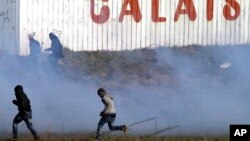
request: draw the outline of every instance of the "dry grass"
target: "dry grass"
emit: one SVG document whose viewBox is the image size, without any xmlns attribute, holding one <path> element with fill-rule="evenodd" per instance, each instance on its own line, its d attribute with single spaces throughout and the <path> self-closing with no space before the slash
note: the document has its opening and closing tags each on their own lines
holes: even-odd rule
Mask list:
<svg viewBox="0 0 250 141">
<path fill-rule="evenodd" d="M 92 80 L 97 79 L 101 83 L 108 83 L 111 85 L 115 85 L 119 83 L 124 86 L 134 81 L 138 82 L 142 84 L 156 84 L 163 83 L 162 81 L 163 80 L 169 79 L 173 80 L 173 76 L 171 68 L 167 65 L 163 66 L 157 64 L 157 56 L 155 50 L 149 49 L 142 49 L 144 50 L 126 51 L 119 52 L 105 51 L 81 52 L 74 52 L 67 50 L 64 51 L 65 55 L 63 62 L 62 68 L 64 75 L 76 81 L 79 79 L 86 79 L 85 76 L 91 77 Z M 158 75 L 150 74 L 153 72 Z"/>
<path fill-rule="evenodd" d="M 132 136 L 128 135 L 126 136 L 108 135 L 102 137 L 101 141 L 229 141 L 228 137 L 226 136 L 215 136 L 205 137 L 207 138 L 200 136 L 155 136 L 151 137 L 139 136 L 134 135 Z M 45 133 L 41 135 L 41 141 L 95 141 L 94 136 L 95 135 L 81 134 L 55 134 Z M 33 141 L 32 136 L 28 135 L 21 135 L 18 141 Z M 0 141 L 8 141 L 8 138 L 6 137 L 2 137 L 1 139 L 0 137 Z"/>
<path fill-rule="evenodd" d="M 236 47 L 215 47 L 211 46 L 205 47 L 195 46 L 191 46 L 180 48 L 171 48 L 143 49 L 128 51 L 122 51 L 118 52 L 112 51 L 85 51 L 75 52 L 65 49 L 64 52 L 65 56 L 63 60 L 62 68 L 64 75 L 76 81 L 89 80 L 95 80 L 102 85 L 108 84 L 109 86 L 116 87 L 130 85 L 131 82 L 137 82 L 144 85 L 155 85 L 157 86 L 162 85 L 172 87 L 176 86 L 185 79 L 191 81 L 195 79 L 203 82 L 204 79 L 209 78 L 219 81 L 218 78 L 223 80 L 226 74 L 221 75 L 221 69 L 218 67 L 225 61 L 234 61 L 236 60 L 231 58 L 230 54 L 233 56 L 240 52 L 240 54 L 248 53 L 250 52 L 249 45 L 243 45 Z M 196 70 L 201 75 L 182 76 L 182 80 L 178 80 L 179 73 L 179 69 L 189 69 Z M 237 64 L 246 64 L 245 59 L 237 58 Z M 247 68 L 237 68 L 243 71 L 248 69 Z M 229 76 L 226 76 L 225 80 L 228 80 Z M 230 73 L 232 69 L 225 73 Z"/>
</svg>

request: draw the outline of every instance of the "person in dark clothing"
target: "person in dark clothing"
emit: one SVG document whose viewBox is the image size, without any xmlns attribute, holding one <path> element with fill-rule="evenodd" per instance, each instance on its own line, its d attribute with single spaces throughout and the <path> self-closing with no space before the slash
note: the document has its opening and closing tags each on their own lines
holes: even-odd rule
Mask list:
<svg viewBox="0 0 250 141">
<path fill-rule="evenodd" d="M 31 66 L 30 67 L 34 70 L 39 70 L 40 68 L 40 64 L 41 60 L 40 62 L 41 56 L 41 48 L 40 43 L 36 40 L 35 40 L 33 35 L 31 34 L 29 34 L 28 37 L 29 41 L 30 55 Z"/>
<path fill-rule="evenodd" d="M 54 66 L 55 68 L 58 72 L 58 64 L 60 63 L 59 60 L 63 58 L 63 47 L 60 41 L 57 36 L 53 33 L 51 33 L 50 32 L 49 37 L 51 41 L 51 47 L 47 49 L 44 50 L 47 51 L 52 51 L 52 55 L 50 56 L 49 57 L 50 62 L 53 68 Z"/>
<path fill-rule="evenodd" d="M 29 34 L 28 36 L 29 42 L 30 52 L 30 56 L 33 58 L 39 58 L 41 54 L 41 48 L 40 43 L 36 40 L 34 38 L 32 34 Z"/>
<path fill-rule="evenodd" d="M 63 58 L 63 47 L 60 41 L 57 36 L 53 33 L 51 33 L 50 32 L 49 37 L 51 41 L 51 47 L 45 50 L 46 51 L 52 51 L 52 56 L 56 59 L 58 60 L 59 59 Z"/>
<path fill-rule="evenodd" d="M 17 127 L 18 125 L 21 121 L 25 121 L 26 124 L 28 128 L 31 132 L 33 136 L 35 141 L 39 141 L 39 135 L 38 137 L 37 133 L 32 124 L 32 112 L 31 108 L 30 101 L 25 93 L 24 94 L 23 87 L 21 85 L 17 85 L 14 89 L 15 92 L 16 100 L 11 101 L 18 107 L 18 109 L 19 113 L 16 115 L 13 121 L 13 137 L 12 141 L 16 141 L 18 136 L 18 131 Z"/>
<path fill-rule="evenodd" d="M 128 127 L 125 125 L 118 126 L 114 126 L 115 118 L 116 118 L 116 114 L 114 105 L 113 101 L 113 97 L 107 94 L 106 90 L 102 88 L 99 88 L 97 92 L 97 93 L 100 97 L 105 107 L 104 106 L 103 112 L 102 110 L 100 114 L 101 118 L 100 121 L 98 123 L 97 131 L 96 135 L 96 139 L 100 139 L 101 134 L 100 133 L 101 128 L 107 123 L 108 123 L 109 129 L 113 131 L 120 130 L 124 132 L 125 133 L 127 133 Z"/>
</svg>

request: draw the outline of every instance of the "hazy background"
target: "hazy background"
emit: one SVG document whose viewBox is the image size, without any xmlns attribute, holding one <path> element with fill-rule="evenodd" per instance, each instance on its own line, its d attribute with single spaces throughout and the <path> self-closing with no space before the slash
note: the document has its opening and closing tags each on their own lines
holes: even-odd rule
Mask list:
<svg viewBox="0 0 250 141">
<path fill-rule="evenodd" d="M 250 90 L 250 75 L 248 72 L 250 68 L 250 50 L 248 46 L 240 47 L 216 47 L 180 49 L 179 48 L 165 49 L 161 48 L 154 50 L 157 59 L 155 61 L 154 66 L 162 66 L 171 69 L 172 79 L 161 80 L 161 84 L 144 85 L 144 84 L 134 81 L 123 87 L 113 87 L 107 83 L 100 84 L 97 79 L 85 79 L 81 81 L 75 81 L 52 69 L 46 65 L 41 65 L 41 69 L 33 70 L 27 57 L 1 55 L 0 62 L 0 131 L 4 131 L 11 132 L 12 122 L 14 117 L 17 113 L 17 107 L 11 103 L 15 96 L 13 90 L 15 86 L 19 84 L 23 85 L 25 93 L 30 97 L 33 113 L 33 123 L 38 132 L 66 132 L 68 131 L 73 132 L 78 131 L 95 132 L 99 118 L 99 112 L 103 109 L 103 105 L 96 92 L 99 87 L 107 88 L 108 92 L 114 97 L 117 114 L 116 124 L 128 124 L 153 117 L 159 117 L 155 120 L 131 127 L 131 132 L 153 133 L 155 128 L 160 129 L 170 126 L 180 125 L 180 128 L 165 133 L 170 134 L 221 134 L 228 133 L 230 124 L 247 124 L 250 122 L 249 103 L 250 98 L 249 94 Z M 127 76 L 122 76 L 122 73 L 116 72 L 112 79 L 118 83 Z M 23 121 L 19 126 L 21 131 L 27 131 L 26 126 Z M 152 68 L 148 68 L 148 76 L 155 75 Z M 226 63 L 230 65 L 223 69 L 221 65 Z M 130 56 L 132 61 L 136 56 Z M 85 74 L 87 78 L 89 74 Z"/>
</svg>

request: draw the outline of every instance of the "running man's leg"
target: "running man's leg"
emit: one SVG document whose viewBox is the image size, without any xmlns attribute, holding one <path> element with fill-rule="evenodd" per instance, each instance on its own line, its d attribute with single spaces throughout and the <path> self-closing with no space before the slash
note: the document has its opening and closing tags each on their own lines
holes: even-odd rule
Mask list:
<svg viewBox="0 0 250 141">
<path fill-rule="evenodd" d="M 13 121 L 13 124 L 12 128 L 13 132 L 13 139 L 17 139 L 18 135 L 18 127 L 17 127 L 19 123 L 23 120 L 22 116 L 19 112 L 15 117 Z"/>
<path fill-rule="evenodd" d="M 101 128 L 105 125 L 104 124 L 108 122 L 105 116 L 103 116 L 98 123 L 98 125 L 96 135 L 96 139 L 99 139 L 100 137 L 100 132 Z"/>
<path fill-rule="evenodd" d="M 32 121 L 32 112 L 26 112 L 24 119 L 25 123 L 26 123 L 27 127 L 31 132 L 34 138 L 35 139 L 39 138 L 36 131 L 33 126 Z"/>
<path fill-rule="evenodd" d="M 108 121 L 108 125 L 110 130 L 114 131 L 115 130 L 122 130 L 124 125 L 120 126 L 114 126 L 114 124 L 116 116 L 114 115 L 109 115 L 107 119 Z"/>
</svg>

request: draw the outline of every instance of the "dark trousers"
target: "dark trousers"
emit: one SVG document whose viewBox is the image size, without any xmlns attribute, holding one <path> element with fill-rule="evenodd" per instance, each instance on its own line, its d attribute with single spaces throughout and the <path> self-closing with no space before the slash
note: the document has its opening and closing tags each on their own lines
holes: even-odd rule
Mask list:
<svg viewBox="0 0 250 141">
<path fill-rule="evenodd" d="M 51 70 L 49 70 L 57 74 L 61 74 L 59 60 L 62 59 L 62 58 L 51 55 L 49 57 L 48 55 L 49 62 L 49 66 Z"/>
<path fill-rule="evenodd" d="M 100 120 L 98 124 L 96 136 L 96 138 L 99 138 L 100 136 L 100 131 L 103 126 L 107 123 L 108 123 L 108 125 L 109 129 L 113 131 L 116 130 L 122 130 L 122 129 L 124 125 L 120 126 L 114 126 L 113 123 L 115 122 L 116 114 L 105 114 Z"/>
<path fill-rule="evenodd" d="M 30 130 L 34 138 L 35 138 L 39 137 L 37 135 L 37 133 L 34 128 L 32 124 L 32 112 L 28 112 L 22 113 L 19 112 L 15 117 L 13 121 L 13 138 L 16 139 L 17 139 L 18 133 L 18 129 L 17 127 L 20 122 L 25 121 L 26 124 L 28 129 Z"/>
</svg>

